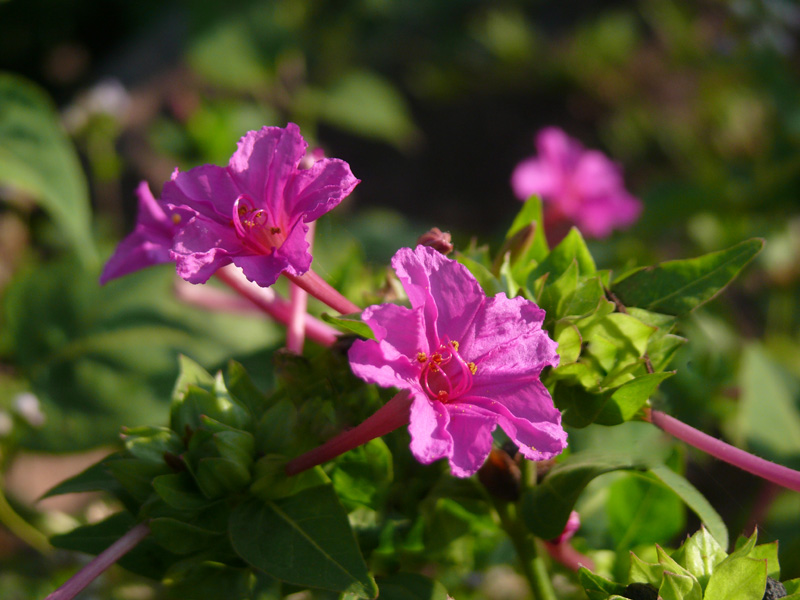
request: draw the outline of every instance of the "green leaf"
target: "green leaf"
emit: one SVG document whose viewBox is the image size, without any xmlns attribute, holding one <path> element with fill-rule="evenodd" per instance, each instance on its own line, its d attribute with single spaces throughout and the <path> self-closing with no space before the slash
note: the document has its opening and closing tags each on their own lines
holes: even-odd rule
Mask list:
<svg viewBox="0 0 800 600">
<path fill-rule="evenodd" d="M 702 600 L 702 592 L 697 582 L 691 576 L 678 574 L 665 571 L 659 591 L 659 597 L 665 600 Z"/>
<path fill-rule="evenodd" d="M 746 345 L 742 354 L 739 381 L 741 393 L 736 420 L 739 443 L 747 442 L 758 454 L 774 460 L 782 461 L 800 456 L 800 418 L 798 414 L 796 399 L 800 390 L 795 379 L 791 377 L 768 355 L 759 343 L 751 343 Z"/>
<path fill-rule="evenodd" d="M 322 320 L 330 324 L 343 333 L 354 334 L 367 339 L 375 339 L 374 334 L 369 326 L 361 320 L 361 313 L 354 313 L 350 315 L 346 315 L 334 316 L 327 313 L 323 312 L 321 316 Z"/>
<path fill-rule="evenodd" d="M 572 263 L 576 262 L 578 269 L 578 274 L 582 276 L 592 275 L 596 274 L 596 267 L 593 259 L 578 229 L 573 227 L 566 236 L 536 267 L 529 275 L 529 285 L 544 274 L 550 273 L 550 279 L 554 280 L 562 275 Z"/>
<path fill-rule="evenodd" d="M 681 315 L 687 313 L 710 300 L 725 288 L 750 261 L 760 252 L 764 244 L 763 240 L 754 238 L 722 251 L 711 253 L 697 258 L 664 262 L 658 265 L 641 269 L 616 282 L 613 286 L 613 291 L 623 304 L 674 315 Z"/>
<path fill-rule="evenodd" d="M 708 540 L 709 535 L 723 548 L 727 548 L 729 542 L 727 529 L 724 522 L 720 516 L 704 496 L 687 480 L 664 465 L 657 465 L 650 468 L 650 473 L 679 496 L 698 516 L 708 531 L 691 546 L 695 548 L 707 549 L 714 547 Z"/>
<path fill-rule="evenodd" d="M 777 580 L 780 580 L 780 569 L 778 555 L 778 541 L 775 542 L 757 545 L 753 549 L 748 555 L 749 558 L 763 559 L 767 560 L 767 575 Z"/>
<path fill-rule="evenodd" d="M 609 530 L 614 540 L 618 551 L 632 548 L 640 544 L 665 543 L 680 532 L 685 523 L 685 514 L 682 502 L 672 491 L 661 485 L 650 476 L 631 474 L 619 478 L 611 484 L 606 505 L 609 521 Z"/>
<path fill-rule="evenodd" d="M 292 584 L 352 593 L 360 598 L 375 598 L 378 593 L 377 586 L 369 574 L 344 510 L 330 486 L 320 486 L 304 490 L 293 496 L 272 501 L 252 500 L 245 501 L 233 510 L 229 527 L 231 541 L 235 550 L 245 561 L 273 577 Z"/>
<path fill-rule="evenodd" d="M 466 267 L 476 279 L 487 296 L 492 296 L 505 291 L 502 284 L 486 266 L 464 254 L 457 252 L 455 257 L 458 262 Z"/>
<path fill-rule="evenodd" d="M 620 595 L 624 593 L 626 586 L 622 584 L 612 581 L 594 573 L 581 565 L 578 572 L 578 578 L 587 595 L 590 600 L 605 600 L 612 595 Z"/>
<path fill-rule="evenodd" d="M 337 459 L 335 468 L 329 473 L 334 487 L 341 501 L 346 508 L 351 509 L 361 505 L 377 510 L 381 508 L 383 499 L 393 479 L 393 470 L 392 455 L 382 438 L 377 438 L 346 453 Z"/>
<path fill-rule="evenodd" d="M 628 458 L 605 457 L 578 453 L 568 457 L 552 469 L 541 482 L 534 487 L 526 490 L 521 499 L 521 513 L 523 521 L 533 534 L 543 539 L 554 539 L 561 534 L 580 494 L 589 482 L 600 475 L 614 471 L 641 468 Z"/>
<path fill-rule="evenodd" d="M 70 242 L 85 265 L 93 265 L 97 259 L 91 228 L 91 211 L 86 181 L 76 152 L 61 126 L 56 108 L 43 90 L 23 78 L 7 73 L 0 73 L 0 186 L 11 186 L 35 198 Z"/>
<path fill-rule="evenodd" d="M 171 469 L 164 463 L 155 463 L 148 460 L 136 458 L 124 458 L 119 460 L 109 461 L 105 465 L 126 491 L 140 503 L 145 501 L 152 494 L 152 480 L 156 477 L 169 473 Z"/>
<path fill-rule="evenodd" d="M 126 450 L 131 456 L 156 463 L 164 463 L 164 453 L 181 454 L 184 449 L 183 443 L 173 431 L 165 427 L 142 426 L 123 430 L 123 438 Z"/>
<path fill-rule="evenodd" d="M 173 473 L 162 475 L 153 479 L 152 485 L 158 496 L 168 505 L 176 509 L 191 511 L 210 507 L 214 502 L 203 496 L 191 475 L 186 471 L 178 473 Z"/>
<path fill-rule="evenodd" d="M 103 491 L 115 495 L 122 489 L 118 481 L 106 467 L 106 461 L 119 459 L 110 457 L 92 465 L 80 473 L 63 481 L 52 488 L 42 496 L 42 499 L 58 495 L 84 492 Z"/>
<path fill-rule="evenodd" d="M 506 235 L 506 240 L 509 240 L 521 230 L 531 224 L 535 226 L 533 241 L 525 254 L 519 257 L 517 264 L 523 265 L 532 261 L 539 262 L 545 258 L 549 251 L 545 235 L 543 224 L 542 204 L 540 199 L 537 196 L 533 196 L 524 203 L 522 208 L 513 221 L 511 226 Z"/>
<path fill-rule="evenodd" d="M 705 591 L 704 600 L 760 600 L 763 596 L 766 586 L 767 571 L 766 560 L 762 560 L 745 557 L 739 557 L 734 560 L 725 561 L 717 567 L 709 580 Z"/>
<path fill-rule="evenodd" d="M 558 353 L 560 357 L 560 364 L 563 365 L 573 363 L 578 360 L 581 350 L 582 340 L 579 329 L 572 323 L 561 321 L 556 324 L 553 338 L 558 344 Z"/>
<path fill-rule="evenodd" d="M 727 557 L 725 550 L 705 528 L 702 528 L 673 553 L 673 558 L 696 578 L 704 590 L 715 567 Z"/>
<path fill-rule="evenodd" d="M 223 534 L 171 518 L 160 517 L 149 520 L 149 524 L 154 541 L 172 553 L 181 555 L 190 554 L 200 551 L 212 545 L 220 545 L 224 540 Z"/>
<path fill-rule="evenodd" d="M 256 387 L 243 365 L 235 361 L 229 361 L 225 379 L 226 386 L 229 392 L 254 415 L 261 415 L 268 405 L 268 397 L 260 390 Z"/>
<path fill-rule="evenodd" d="M 295 442 L 294 430 L 297 419 L 297 411 L 293 403 L 286 398 L 277 402 L 265 412 L 256 427 L 256 449 L 263 454 L 288 454 L 289 445 Z"/>
</svg>

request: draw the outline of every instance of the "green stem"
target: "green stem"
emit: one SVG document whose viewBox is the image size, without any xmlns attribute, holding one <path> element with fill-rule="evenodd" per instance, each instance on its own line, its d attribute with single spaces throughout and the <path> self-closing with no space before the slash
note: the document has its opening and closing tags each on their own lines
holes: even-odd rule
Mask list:
<svg viewBox="0 0 800 600">
<path fill-rule="evenodd" d="M 22 518 L 13 508 L 6 499 L 3 489 L 3 483 L 0 479 L 0 521 L 18 538 L 42 554 L 48 554 L 52 549 L 46 536 Z"/>
<path fill-rule="evenodd" d="M 501 521 L 501 525 L 509 536 L 515 549 L 523 572 L 529 583 L 534 600 L 557 600 L 545 563 L 537 552 L 534 538 L 527 533 L 524 524 L 520 522 L 516 514 L 516 506 L 497 499 L 493 502 Z"/>
</svg>

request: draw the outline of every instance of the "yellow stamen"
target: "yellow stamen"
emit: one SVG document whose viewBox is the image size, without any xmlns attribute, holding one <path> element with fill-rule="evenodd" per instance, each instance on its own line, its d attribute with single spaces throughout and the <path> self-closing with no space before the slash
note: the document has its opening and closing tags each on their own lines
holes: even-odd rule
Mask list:
<svg viewBox="0 0 800 600">
<path fill-rule="evenodd" d="M 274 235 L 281 233 L 281 229 L 278 227 L 271 227 L 270 230 L 270 232 Z"/>
<path fill-rule="evenodd" d="M 468 362 L 467 365 L 472 375 L 475 375 L 477 370 L 477 367 L 474 362 Z"/>
<path fill-rule="evenodd" d="M 181 221 L 182 220 L 180 215 L 176 213 L 173 213 L 171 217 L 172 222 L 176 225 L 178 225 Z"/>
<path fill-rule="evenodd" d="M 456 352 L 457 351 L 459 350 L 459 342 L 457 341 L 451 341 L 450 343 Z"/>
<path fill-rule="evenodd" d="M 421 363 L 425 363 L 427 360 L 427 355 L 423 352 L 419 352 L 417 355 L 417 361 Z"/>
<path fill-rule="evenodd" d="M 435 355 L 432 355 L 431 359 L 433 363 L 438 364 L 442 362 L 442 358 L 441 354 L 437 353 L 433 354 Z"/>
<path fill-rule="evenodd" d="M 448 392 L 444 390 L 440 390 L 442 391 L 439 391 L 437 396 L 439 401 L 445 402 L 448 398 Z"/>
</svg>

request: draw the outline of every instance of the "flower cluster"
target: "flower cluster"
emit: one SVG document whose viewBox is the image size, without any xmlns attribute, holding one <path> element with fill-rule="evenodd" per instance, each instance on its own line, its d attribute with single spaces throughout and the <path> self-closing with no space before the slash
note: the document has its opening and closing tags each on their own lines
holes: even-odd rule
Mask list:
<svg viewBox="0 0 800 600">
<path fill-rule="evenodd" d="M 308 224 L 337 206 L 359 182 L 353 175 L 347 163 L 337 159 L 304 160 L 307 146 L 296 125 L 290 123 L 286 128 L 268 127 L 249 132 L 239 141 L 238 147 L 227 166 L 202 165 L 185 172 L 176 171 L 164 186 L 160 200 L 156 200 L 145 183 L 138 187 L 139 213 L 136 229 L 120 245 L 106 266 L 101 278 L 101 283 L 153 264 L 176 261 L 178 275 L 191 283 L 203 283 L 218 269 L 231 263 L 240 268 L 248 279 L 264 287 L 272 285 L 283 272 L 297 277 L 308 271 L 312 260 L 307 239 Z"/>
<path fill-rule="evenodd" d="M 545 215 L 552 226 L 561 223 L 574 224 L 588 237 L 601 238 L 608 237 L 613 230 L 629 227 L 637 220 L 642 209 L 641 202 L 626 191 L 620 167 L 599 151 L 585 150 L 579 142 L 569 137 L 561 129 L 550 127 L 540 131 L 536 138 L 537 156 L 529 158 L 518 164 L 512 175 L 511 184 L 515 195 L 523 201 L 534 195 L 540 195 L 545 204 Z"/>
</svg>

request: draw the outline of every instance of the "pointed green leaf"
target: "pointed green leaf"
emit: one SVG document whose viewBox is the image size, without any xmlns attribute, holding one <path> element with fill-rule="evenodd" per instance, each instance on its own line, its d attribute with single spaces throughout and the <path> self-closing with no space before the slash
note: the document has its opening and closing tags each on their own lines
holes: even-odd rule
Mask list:
<svg viewBox="0 0 800 600">
<path fill-rule="evenodd" d="M 522 264 L 534 261 L 539 262 L 545 258 L 549 252 L 543 225 L 542 202 L 537 196 L 533 196 L 524 203 L 522 208 L 515 218 L 509 230 L 506 235 L 507 240 L 511 239 L 518 231 L 531 224 L 535 226 L 533 241 L 525 255 L 520 257 L 518 263 Z"/>
<path fill-rule="evenodd" d="M 367 339 L 374 339 L 374 334 L 369 326 L 361 320 L 361 313 L 355 313 L 348 315 L 333 316 L 328 313 L 321 313 L 322 320 L 330 324 L 340 331 L 347 334 L 354 334 Z"/>
<path fill-rule="evenodd" d="M 63 130 L 56 108 L 45 92 L 29 81 L 12 74 L 0 73 L 0 185 L 15 188 L 36 199 L 69 241 L 85 265 L 92 265 L 97 259 L 91 228 L 91 211 L 86 180 L 77 153 Z"/>
<path fill-rule="evenodd" d="M 230 521 L 230 536 L 234 549 L 245 561 L 273 577 L 292 584 L 352 593 L 361 598 L 375 598 L 378 593 L 377 586 L 369 574 L 344 510 L 330 486 L 320 486 L 305 490 L 293 496 L 272 501 L 248 500 L 234 509 Z"/>
<path fill-rule="evenodd" d="M 702 592 L 697 581 L 690 576 L 686 575 L 682 575 L 665 571 L 659 591 L 659 596 L 664 600 L 702 600 Z"/>
<path fill-rule="evenodd" d="M 596 269 L 594 261 L 578 229 L 573 227 L 567 235 L 536 267 L 529 275 L 529 284 L 546 273 L 550 273 L 550 279 L 554 280 L 561 276 L 574 261 L 577 265 L 579 276 L 595 275 Z"/>
<path fill-rule="evenodd" d="M 215 544 L 218 545 L 224 542 L 223 534 L 171 518 L 160 517 L 149 520 L 149 524 L 154 541 L 172 553 L 182 555 L 195 553 Z"/>
<path fill-rule="evenodd" d="M 191 476 L 188 472 L 184 471 L 179 473 L 172 473 L 153 478 L 153 487 L 157 494 L 165 503 L 174 508 L 191 511 L 206 508 L 212 505 L 214 501 L 210 501 L 202 494 Z"/>
<path fill-rule="evenodd" d="M 639 583 L 652 585 L 657 589 L 661 584 L 664 569 L 663 565 L 646 562 L 633 553 L 630 554 L 631 562 L 629 570 L 629 581 L 632 583 Z"/>
<path fill-rule="evenodd" d="M 612 581 L 594 573 L 582 566 L 578 570 L 578 578 L 587 595 L 590 600 L 605 600 L 610 596 L 615 594 L 620 595 L 624 593 L 626 586 L 622 584 Z"/>
<path fill-rule="evenodd" d="M 717 567 L 709 580 L 705 591 L 704 600 L 760 600 L 763 596 L 766 586 L 767 571 L 766 560 L 762 560 L 745 557 L 738 557 L 733 560 L 723 562 Z"/>
<path fill-rule="evenodd" d="M 673 558 L 694 576 L 704 589 L 717 564 L 721 563 L 728 555 L 723 548 L 706 528 L 701 528 L 673 554 Z M 727 528 L 725 534 L 727 539 Z"/>
<path fill-rule="evenodd" d="M 709 536 L 718 541 L 718 547 L 724 548 L 728 547 L 728 532 L 724 522 L 720 516 L 703 495 L 687 480 L 664 465 L 658 465 L 651 468 L 650 472 L 659 480 L 679 496 L 698 516 L 709 531 L 691 547 L 706 550 L 713 550 L 713 545 L 707 540 Z M 714 557 L 718 554 L 714 552 Z"/>
<path fill-rule="evenodd" d="M 749 239 L 725 250 L 712 253 L 693 259 L 670 261 L 636 271 L 613 285 L 613 291 L 623 304 L 674 315 L 682 315 L 709 301 L 726 287 L 736 276 L 763 248 L 764 241 L 760 239 Z"/>
<path fill-rule="evenodd" d="M 243 365 L 235 361 L 231 360 L 228 364 L 225 380 L 227 388 L 232 395 L 249 410 L 253 416 L 261 415 L 268 405 L 268 397 L 260 390 L 256 387 Z"/>
</svg>

